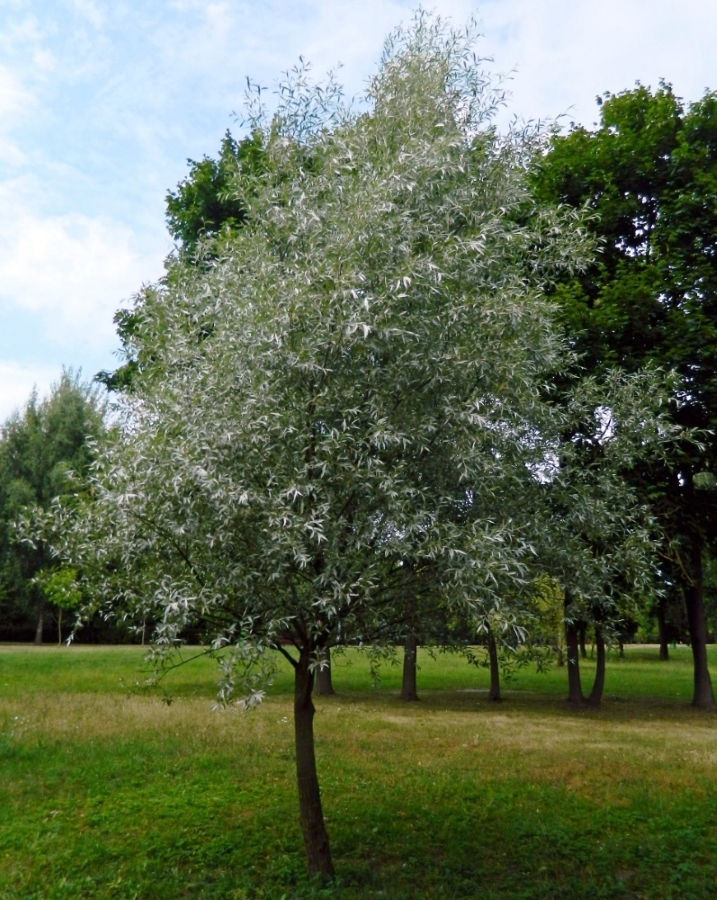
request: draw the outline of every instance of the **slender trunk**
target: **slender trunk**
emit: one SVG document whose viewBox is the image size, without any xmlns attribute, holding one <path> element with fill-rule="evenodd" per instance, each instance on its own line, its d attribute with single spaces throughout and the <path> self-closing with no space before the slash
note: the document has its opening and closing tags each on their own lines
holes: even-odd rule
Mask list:
<svg viewBox="0 0 717 900">
<path fill-rule="evenodd" d="M 619 636 L 618 640 L 619 652 L 619 658 L 624 658 L 624 641 L 622 636 Z"/>
<path fill-rule="evenodd" d="M 44 601 L 41 600 L 38 606 L 36 630 L 34 641 L 35 645 L 41 645 L 43 642 L 43 636 L 44 616 L 45 606 Z"/>
<path fill-rule="evenodd" d="M 564 667 L 564 655 L 562 647 L 558 644 L 556 648 L 556 667 Z"/>
<path fill-rule="evenodd" d="M 595 628 L 595 643 L 597 650 L 597 657 L 595 677 L 592 689 L 588 701 L 591 705 L 597 706 L 600 704 L 604 688 L 606 660 L 605 643 L 602 629 L 596 623 Z"/>
<path fill-rule="evenodd" d="M 316 670 L 316 694 L 323 696 L 335 695 L 335 691 L 333 687 L 330 650 L 326 650 L 327 656 L 325 665 Z"/>
<path fill-rule="evenodd" d="M 586 642 L 587 623 L 583 620 L 577 624 L 577 629 L 579 641 L 580 655 L 582 659 L 587 659 Z"/>
<path fill-rule="evenodd" d="M 313 722 L 315 709 L 312 700 L 314 676 L 310 668 L 310 648 L 304 648 L 301 652 L 295 671 L 294 716 L 297 780 L 298 788 L 300 821 L 307 858 L 308 873 L 310 877 L 317 876 L 327 880 L 333 877 L 334 871 L 328 837 L 323 816 L 320 792 L 316 767 Z"/>
<path fill-rule="evenodd" d="M 488 649 L 490 668 L 490 680 L 489 699 L 493 701 L 501 701 L 500 678 L 500 674 L 497 649 L 495 638 L 492 630 L 488 627 L 487 636 Z"/>
<path fill-rule="evenodd" d="M 661 600 L 656 607 L 656 615 L 658 627 L 660 649 L 659 650 L 659 660 L 664 661 L 669 660 L 669 653 L 666 629 L 665 612 L 663 603 Z"/>
<path fill-rule="evenodd" d="M 707 660 L 706 626 L 703 601 L 703 578 L 701 553 L 702 549 L 700 537 L 696 534 L 692 536 L 691 557 L 691 573 L 692 583 L 684 588 L 694 667 L 694 688 L 692 704 L 696 707 L 709 710 L 717 708 L 714 698 Z"/>
<path fill-rule="evenodd" d="M 61 647 L 62 643 L 62 608 L 58 606 L 58 616 L 57 620 L 58 630 L 58 647 Z"/>
<path fill-rule="evenodd" d="M 579 664 L 579 650 L 577 630 L 575 623 L 569 620 L 570 610 L 569 612 L 570 602 L 569 595 L 566 594 L 565 603 L 565 630 L 567 650 L 567 662 L 569 693 L 568 698 L 569 702 L 581 705 L 585 702 L 582 691 Z"/>
<path fill-rule="evenodd" d="M 401 699 L 408 702 L 418 701 L 417 688 L 417 639 L 415 635 L 408 635 L 405 640 Z"/>
</svg>

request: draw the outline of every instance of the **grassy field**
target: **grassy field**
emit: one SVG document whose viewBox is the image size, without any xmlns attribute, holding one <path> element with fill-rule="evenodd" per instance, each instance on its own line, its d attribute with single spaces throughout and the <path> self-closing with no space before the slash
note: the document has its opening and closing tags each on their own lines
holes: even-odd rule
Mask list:
<svg viewBox="0 0 717 900">
<path fill-rule="evenodd" d="M 329 889 L 307 884 L 296 810 L 289 675 L 282 669 L 263 707 L 249 714 L 213 710 L 215 663 L 204 659 L 175 670 L 152 693 L 141 689 L 145 676 L 141 648 L 35 648 L 0 646 L 0 897 L 21 900 L 227 898 L 317 898 L 411 900 L 478 897 L 529 900 L 564 898 L 717 898 L 717 717 L 692 711 L 689 650 L 680 647 L 669 663 L 659 663 L 656 649 L 629 648 L 626 660 L 609 659 L 605 701 L 600 711 L 572 711 L 565 703 L 565 671 L 519 672 L 500 705 L 486 701 L 487 673 L 451 656 L 420 654 L 420 704 L 405 705 L 398 699 L 399 668 L 384 666 L 380 686 L 372 685 L 366 660 L 355 652 L 335 660 L 336 698 L 317 698 L 317 753 L 326 814 L 340 883 Z"/>
</svg>

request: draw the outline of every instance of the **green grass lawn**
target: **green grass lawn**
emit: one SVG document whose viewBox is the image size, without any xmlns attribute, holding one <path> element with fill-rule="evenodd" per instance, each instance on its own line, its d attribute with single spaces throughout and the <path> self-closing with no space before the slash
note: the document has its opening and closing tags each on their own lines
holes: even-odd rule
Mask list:
<svg viewBox="0 0 717 900">
<path fill-rule="evenodd" d="M 601 711 L 573 711 L 565 703 L 565 670 L 519 671 L 500 705 L 486 699 L 488 675 L 453 656 L 420 654 L 419 703 L 406 705 L 398 699 L 400 667 L 385 665 L 378 686 L 372 684 L 367 659 L 353 651 L 335 659 L 336 698 L 317 698 L 316 732 L 319 772 L 339 883 L 324 890 L 306 883 L 294 780 L 289 672 L 282 668 L 262 708 L 248 714 L 213 709 L 217 664 L 205 658 L 174 670 L 151 692 L 142 687 L 147 675 L 140 647 L 2 648 L 0 652 L 0 898 L 44 898 L 207 898 L 387 898 L 515 898 L 521 900 L 564 898 L 717 898 L 717 717 L 692 711 L 690 650 L 679 648 L 669 663 L 659 663 L 655 648 L 628 648 L 626 660 L 609 658 L 605 700 Z"/>
</svg>

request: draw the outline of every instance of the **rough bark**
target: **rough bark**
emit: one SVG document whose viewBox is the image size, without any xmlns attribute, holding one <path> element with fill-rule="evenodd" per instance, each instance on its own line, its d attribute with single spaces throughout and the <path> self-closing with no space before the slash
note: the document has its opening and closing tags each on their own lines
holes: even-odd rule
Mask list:
<svg viewBox="0 0 717 900">
<path fill-rule="evenodd" d="M 417 639 L 415 635 L 409 635 L 405 638 L 401 699 L 408 702 L 418 701 L 417 688 Z"/>
<path fill-rule="evenodd" d="M 669 661 L 669 652 L 666 627 L 665 612 L 663 603 L 659 602 L 656 609 L 656 617 L 658 626 L 659 642 L 659 659 L 662 661 Z"/>
<path fill-rule="evenodd" d="M 34 643 L 36 645 L 41 645 L 43 642 L 43 636 L 44 618 L 45 606 L 43 601 L 40 601 L 38 608 L 36 628 Z"/>
<path fill-rule="evenodd" d="M 597 651 L 596 671 L 593 686 L 588 701 L 591 705 L 596 706 L 600 705 L 604 688 L 606 660 L 606 654 L 604 636 L 600 627 L 596 624 L 595 629 L 595 643 Z"/>
<path fill-rule="evenodd" d="M 310 649 L 303 649 L 295 668 L 294 716 L 297 782 L 299 798 L 300 821 L 307 858 L 308 873 L 310 877 L 318 876 L 326 880 L 333 877 L 334 871 L 327 832 L 323 816 L 316 766 L 313 724 L 315 710 L 312 699 L 314 677 L 310 667 Z"/>
<path fill-rule="evenodd" d="M 334 695 L 335 691 L 333 687 L 330 650 L 327 650 L 327 657 L 325 665 L 316 670 L 316 695 L 327 696 Z"/>
<path fill-rule="evenodd" d="M 707 660 L 707 632 L 704 611 L 703 594 L 702 550 L 700 537 L 696 534 L 692 536 L 691 549 L 691 583 L 685 589 L 685 596 L 688 624 L 692 649 L 694 668 L 694 687 L 692 704 L 697 708 L 711 710 L 717 709 L 715 702 Z"/>
<path fill-rule="evenodd" d="M 490 680 L 489 699 L 497 702 L 501 700 L 500 675 L 497 647 L 493 632 L 488 628 L 487 635 L 487 639 L 490 669 Z"/>
<path fill-rule="evenodd" d="M 569 610 L 570 604 L 570 599 L 566 595 L 565 606 L 565 622 L 566 648 L 569 692 L 568 701 L 576 705 L 581 705 L 586 702 L 582 691 L 579 664 L 579 647 L 577 629 L 575 623 L 568 618 L 570 614 Z"/>
</svg>

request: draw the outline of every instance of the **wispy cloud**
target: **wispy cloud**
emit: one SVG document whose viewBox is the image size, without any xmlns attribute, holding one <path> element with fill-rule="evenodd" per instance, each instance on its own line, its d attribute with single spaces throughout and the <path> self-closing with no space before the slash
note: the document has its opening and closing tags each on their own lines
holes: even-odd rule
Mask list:
<svg viewBox="0 0 717 900">
<path fill-rule="evenodd" d="M 49 392 L 51 385 L 57 381 L 61 374 L 61 368 L 52 366 L 34 365 L 25 365 L 13 362 L 6 362 L 0 361 L 0 421 L 6 420 L 13 412 L 22 408 L 29 398 L 33 389 L 37 389 L 38 395 L 43 396 Z"/>
<path fill-rule="evenodd" d="M 155 254 L 139 247 L 136 237 L 127 227 L 109 219 L 93 219 L 74 212 L 62 216 L 46 217 L 25 214 L 11 224 L 0 222 L 0 300 L 4 304 L 39 314 L 44 332 L 65 347 L 71 346 L 76 352 L 82 352 L 83 346 L 109 345 L 114 342 L 113 314 L 146 280 L 160 275 Z"/>
<path fill-rule="evenodd" d="M 36 99 L 32 92 L 25 87 L 17 73 L 4 65 L 0 64 L 0 162 L 16 167 L 21 166 L 27 161 L 27 157 L 17 142 L 12 139 L 11 134 L 13 129 L 24 119 L 32 115 L 35 111 Z"/>
<path fill-rule="evenodd" d="M 88 21 L 96 28 L 101 28 L 105 21 L 105 16 L 96 3 L 91 0 L 74 0 L 74 7 L 78 13 Z"/>
<path fill-rule="evenodd" d="M 717 25 L 717 5 L 710 0 L 683 0 L 678 11 L 671 0 L 603 0 L 599 3 L 554 0 L 550 3 L 536 3 L 532 0 L 486 0 L 479 9 L 489 47 L 499 67 L 505 70 L 517 68 L 512 84 L 513 108 L 527 118 L 552 118 L 563 113 L 570 119 L 589 125 L 597 118 L 595 97 L 605 91 L 618 92 L 632 87 L 637 79 L 656 88 L 660 76 L 673 82 L 677 92 L 691 100 L 697 100 L 710 81 L 713 88 L 717 86 L 711 61 Z"/>
</svg>

